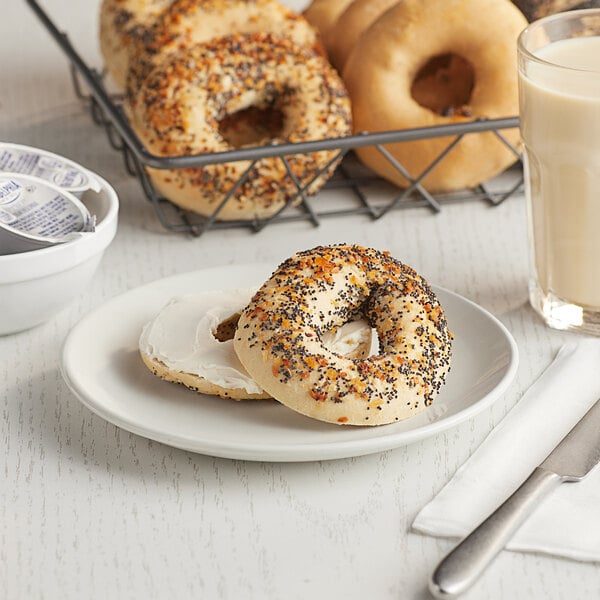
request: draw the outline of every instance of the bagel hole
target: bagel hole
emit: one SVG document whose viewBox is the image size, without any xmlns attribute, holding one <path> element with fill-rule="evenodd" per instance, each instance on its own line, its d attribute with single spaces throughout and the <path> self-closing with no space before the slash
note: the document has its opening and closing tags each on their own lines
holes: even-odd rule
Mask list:
<svg viewBox="0 0 600 600">
<path fill-rule="evenodd" d="M 475 82 L 475 71 L 472 64 L 461 56 L 451 53 L 431 57 L 418 71 L 411 85 L 411 97 L 420 105 L 442 116 L 470 116 L 472 112 L 469 105 Z"/>
<path fill-rule="evenodd" d="M 238 322 L 240 317 L 240 313 L 236 313 L 219 323 L 212 333 L 216 340 L 220 342 L 225 342 L 233 339 L 234 338 Z"/>
<path fill-rule="evenodd" d="M 238 147 L 253 145 L 259 145 L 269 140 L 281 137 L 284 126 L 284 112 L 274 103 L 264 107 L 252 106 L 228 115 L 219 121 L 218 126 L 220 134 L 231 147 Z"/>
</svg>

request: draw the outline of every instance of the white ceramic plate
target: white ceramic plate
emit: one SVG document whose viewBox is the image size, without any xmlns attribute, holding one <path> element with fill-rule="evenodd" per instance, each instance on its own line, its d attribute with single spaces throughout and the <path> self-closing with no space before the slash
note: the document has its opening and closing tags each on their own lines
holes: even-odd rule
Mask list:
<svg viewBox="0 0 600 600">
<path fill-rule="evenodd" d="M 179 448 L 219 457 L 271 461 L 302 461 L 351 457 L 392 449 L 441 432 L 473 416 L 487 407 L 505 391 L 515 375 L 518 360 L 517 347 L 511 335 L 497 319 L 475 304 L 447 290 L 435 288 L 455 336 L 452 368 L 446 384 L 432 406 L 412 419 L 389 425 L 374 427 L 339 426 L 317 421 L 298 414 L 274 401 L 253 401 L 237 402 L 193 393 L 185 388 L 158 379 L 147 370 L 138 354 L 138 340 L 142 327 L 174 296 L 206 290 L 258 285 L 269 276 L 273 266 L 263 264 L 215 268 L 169 277 L 132 290 L 110 300 L 80 321 L 68 335 L 62 354 L 62 371 L 67 384 L 84 405 L 106 420 L 133 433 Z"/>
</svg>

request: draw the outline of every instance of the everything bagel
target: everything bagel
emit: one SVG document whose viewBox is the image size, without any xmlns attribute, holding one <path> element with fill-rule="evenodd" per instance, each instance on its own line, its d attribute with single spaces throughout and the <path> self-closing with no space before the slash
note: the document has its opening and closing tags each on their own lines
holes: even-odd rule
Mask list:
<svg viewBox="0 0 600 600">
<path fill-rule="evenodd" d="M 143 33 L 174 0 L 103 0 L 100 7 L 99 20 L 99 32 L 100 48 L 106 69 L 118 86 L 125 89 L 131 54 L 134 50 L 137 41 Z"/>
<path fill-rule="evenodd" d="M 233 339 L 240 314 L 256 290 L 256 289 L 213 290 L 172 298 L 143 329 L 139 342 L 139 350 L 144 364 L 157 376 L 167 381 L 181 384 L 197 392 L 238 400 L 271 398 L 251 378 L 244 370 L 233 349 Z M 335 331 L 324 332 L 323 340 L 327 348 L 353 358 L 363 358 L 369 355 L 372 341 L 372 330 L 363 321 L 354 321 Z"/>
<path fill-rule="evenodd" d="M 323 52 L 316 30 L 309 24 L 307 20 L 276 0 L 174 0 L 168 8 L 142 36 L 136 40 L 136 46 L 133 52 L 127 86 L 130 103 L 135 101 L 138 87 L 152 69 L 171 53 L 216 38 L 235 34 L 274 33 L 281 37 L 288 38 L 297 45 L 310 47 Z"/>
<path fill-rule="evenodd" d="M 427 282 L 412 269 L 383 252 L 354 245 L 334 245 L 297 253 L 279 266 L 272 276 L 257 292 L 240 317 L 234 341 L 234 348 L 240 361 L 258 384 L 280 402 L 298 412 L 319 420 L 346 425 L 378 425 L 398 421 L 417 414 L 432 402 L 443 383 L 450 364 L 451 337 L 442 308 Z M 341 326 L 359 314 L 377 330 L 381 353 L 364 359 L 351 360 L 326 349 L 322 341 L 323 332 Z"/>
<path fill-rule="evenodd" d="M 218 39 L 170 54 L 145 80 L 137 95 L 137 103 L 130 109 L 132 126 L 149 151 L 162 156 L 191 155 L 226 151 L 232 148 L 282 142 L 295 142 L 345 136 L 351 132 L 351 113 L 349 101 L 341 79 L 325 59 L 310 48 L 296 46 L 291 40 L 268 34 L 240 34 Z M 317 193 L 336 167 L 338 151 L 332 150 L 289 156 L 285 162 L 277 157 L 215 164 L 198 168 L 171 170 L 148 169 L 153 182 L 163 195 L 179 206 L 210 217 L 218 208 L 217 218 L 223 220 L 246 220 L 269 217 L 291 202 L 299 200 L 296 182 L 308 193 Z M 233 194 L 224 205 L 219 206 L 228 193 Z"/>
</svg>

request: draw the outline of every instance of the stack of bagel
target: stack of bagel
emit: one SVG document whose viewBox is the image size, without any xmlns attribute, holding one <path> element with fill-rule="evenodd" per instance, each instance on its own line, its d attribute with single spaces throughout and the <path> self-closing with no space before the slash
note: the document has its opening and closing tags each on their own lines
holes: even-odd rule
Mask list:
<svg viewBox="0 0 600 600">
<path fill-rule="evenodd" d="M 528 22 L 556 12 L 600 5 L 600 1 L 562 0 L 314 0 L 304 12 L 309 21 L 318 28 L 331 61 L 342 76 L 351 97 L 355 132 L 375 132 L 447 125 L 482 119 L 511 117 L 518 114 L 518 97 L 516 56 L 517 38 Z M 519 131 L 513 129 L 479 134 L 468 134 L 458 141 L 453 137 L 437 137 L 387 145 L 384 152 L 373 145 L 356 149 L 359 158 L 378 174 L 403 188 L 410 184 L 402 170 L 433 192 L 443 192 L 475 187 L 499 174 L 516 161 L 515 149 L 519 142 Z"/>
<path fill-rule="evenodd" d="M 270 218 L 306 194 L 316 194 L 331 175 L 340 159 L 335 149 L 251 161 L 219 162 L 218 154 L 236 148 L 344 137 L 353 133 L 401 130 L 515 116 L 518 112 L 516 41 L 528 21 L 556 11 L 597 5 L 599 1 L 563 0 L 314 0 L 301 16 L 277 0 L 103 0 L 100 18 L 100 42 L 107 70 L 124 90 L 131 125 L 150 151 L 159 156 L 216 154 L 215 163 L 200 168 L 172 170 L 147 169 L 158 191 L 181 207 L 221 220 L 246 220 Z M 432 137 L 378 147 L 366 146 L 355 149 L 360 160 L 384 178 L 404 188 L 415 180 L 434 193 L 475 187 L 502 172 L 514 162 L 520 133 L 512 129 L 453 137 Z"/>
<path fill-rule="evenodd" d="M 323 34 L 329 56 L 343 78 L 352 100 L 355 130 L 372 132 L 408 129 L 514 116 L 518 110 L 516 55 L 516 41 L 519 33 L 527 24 L 525 17 L 510 0 L 353 0 Z M 434 168 L 427 170 L 454 140 L 448 136 L 386 145 L 392 161 L 376 147 L 370 146 L 355 150 L 361 161 L 383 177 L 405 188 L 410 183 L 393 162 L 400 163 L 414 179 L 423 175 L 421 182 L 431 192 L 443 192 L 474 187 L 500 173 L 516 160 L 514 152 L 497 138 L 493 132 L 464 136 Z M 518 143 L 519 131 L 511 130 L 502 133 L 513 146 Z"/>
<path fill-rule="evenodd" d="M 99 25 L 101 48 L 108 73 L 125 91 L 125 108 L 133 128 L 149 151 L 160 156 L 207 155 L 239 148 L 349 136 L 352 131 L 350 102 L 341 78 L 327 60 L 317 31 L 306 19 L 277 0 L 103 0 Z M 300 192 L 314 195 L 334 172 L 340 153 L 335 149 L 324 151 L 224 163 L 219 161 L 202 167 L 172 170 L 148 169 L 148 173 L 158 191 L 180 207 L 220 220 L 249 220 L 270 218 L 289 204 L 302 200 Z"/>
</svg>

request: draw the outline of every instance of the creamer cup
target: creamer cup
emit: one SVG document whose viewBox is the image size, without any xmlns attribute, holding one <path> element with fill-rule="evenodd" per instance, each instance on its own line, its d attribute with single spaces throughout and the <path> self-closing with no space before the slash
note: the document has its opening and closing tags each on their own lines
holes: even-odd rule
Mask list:
<svg viewBox="0 0 600 600">
<path fill-rule="evenodd" d="M 0 173 L 0 255 L 12 254 L 34 250 L 73 240 L 77 237 L 94 231 L 94 219 L 80 200 L 71 193 L 43 179 L 16 173 Z"/>
<path fill-rule="evenodd" d="M 87 169 L 64 157 L 44 150 L 23 145 L 4 142 L 0 142 L 0 172 L 28 175 L 45 180 L 79 197 L 87 190 L 91 189 L 97 192 L 100 190 L 100 183 Z"/>
</svg>

